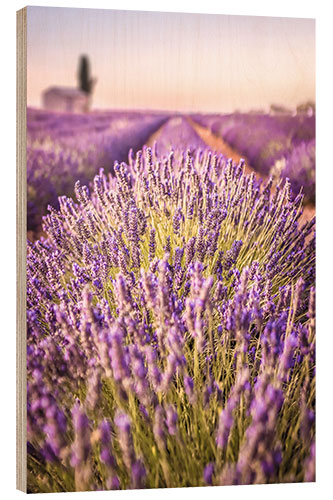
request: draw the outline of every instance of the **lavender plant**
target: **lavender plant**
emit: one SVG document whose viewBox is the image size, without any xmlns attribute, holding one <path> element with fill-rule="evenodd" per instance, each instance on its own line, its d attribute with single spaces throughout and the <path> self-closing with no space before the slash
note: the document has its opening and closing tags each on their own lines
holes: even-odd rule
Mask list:
<svg viewBox="0 0 333 500">
<path fill-rule="evenodd" d="M 315 341 L 315 250 L 314 219 L 301 226 L 302 195 L 292 197 L 288 179 L 274 186 L 271 178 L 264 186 L 252 175 L 244 175 L 244 166 L 208 151 L 184 151 L 177 162 L 172 151 L 164 157 L 146 147 L 124 163 L 114 165 L 115 177 L 100 170 L 90 187 L 75 183 L 76 201 L 65 196 L 59 198 L 60 210 L 50 207 L 43 223 L 47 237 L 28 244 L 27 270 L 28 330 L 27 363 L 28 387 L 28 490 L 34 492 L 171 487 L 314 481 Z"/>
</svg>

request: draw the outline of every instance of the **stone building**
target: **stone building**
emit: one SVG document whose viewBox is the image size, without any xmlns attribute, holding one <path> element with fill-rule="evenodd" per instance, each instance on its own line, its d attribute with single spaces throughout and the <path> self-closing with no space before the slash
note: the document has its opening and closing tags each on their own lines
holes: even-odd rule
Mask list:
<svg viewBox="0 0 333 500">
<path fill-rule="evenodd" d="M 78 113 L 84 112 L 88 111 L 90 102 L 90 96 L 86 93 L 76 88 L 68 87 L 53 86 L 45 90 L 42 95 L 43 107 L 47 110 L 67 112 Z"/>
</svg>

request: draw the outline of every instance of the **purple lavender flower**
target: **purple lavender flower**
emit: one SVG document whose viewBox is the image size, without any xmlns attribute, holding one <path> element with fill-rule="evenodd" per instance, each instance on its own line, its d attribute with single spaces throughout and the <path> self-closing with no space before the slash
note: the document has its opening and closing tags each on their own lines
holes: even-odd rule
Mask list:
<svg viewBox="0 0 333 500">
<path fill-rule="evenodd" d="M 87 474 L 87 464 L 91 451 L 91 444 L 90 439 L 91 433 L 89 420 L 84 412 L 78 403 L 76 403 L 72 410 L 73 423 L 75 438 L 72 449 L 71 465 L 75 468 L 76 474 L 75 482 L 77 490 L 84 490 L 86 486 L 90 473 Z"/>
<path fill-rule="evenodd" d="M 140 460 L 136 460 L 133 465 L 132 468 L 132 488 L 137 489 L 145 488 L 146 475 L 146 471 L 144 466 Z"/>
<path fill-rule="evenodd" d="M 168 405 L 166 409 L 166 424 L 170 435 L 175 435 L 177 431 L 178 414 L 174 406 L 170 405 Z"/>
<path fill-rule="evenodd" d="M 123 460 L 127 469 L 131 474 L 132 467 L 135 461 L 135 454 L 133 440 L 131 430 L 131 422 L 127 414 L 119 411 L 116 414 L 116 415 L 114 420 L 118 430 L 118 437 L 119 443 L 122 453 Z"/>
<path fill-rule="evenodd" d="M 196 400 L 196 397 L 194 391 L 194 383 L 192 378 L 188 376 L 185 376 L 184 379 L 184 384 L 185 392 L 191 404 L 195 404 Z"/>
<path fill-rule="evenodd" d="M 210 463 L 205 466 L 203 474 L 203 477 L 206 484 L 211 486 L 212 484 L 213 479 L 214 469 L 215 468 L 214 463 Z"/>
</svg>

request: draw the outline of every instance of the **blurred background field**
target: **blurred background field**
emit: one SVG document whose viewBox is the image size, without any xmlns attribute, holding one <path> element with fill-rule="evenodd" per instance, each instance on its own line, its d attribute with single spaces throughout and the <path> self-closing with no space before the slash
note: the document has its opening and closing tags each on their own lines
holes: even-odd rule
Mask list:
<svg viewBox="0 0 333 500">
<path fill-rule="evenodd" d="M 164 112 L 120 111 L 91 111 L 87 113 L 60 112 L 30 108 L 27 113 L 28 133 L 27 156 L 28 204 L 28 237 L 33 240 L 41 234 L 42 217 L 46 213 L 48 204 L 58 209 L 58 195 L 74 195 L 74 185 L 77 180 L 88 185 L 101 168 L 113 173 L 114 162 L 127 162 L 130 150 L 134 154 L 146 144 L 156 147 L 159 154 L 167 156 L 171 148 L 176 149 L 204 150 L 208 148 L 236 161 L 245 157 L 247 167 L 264 179 L 272 174 L 277 184 L 280 178 L 289 178 L 294 194 L 298 194 L 302 188 L 309 215 L 314 213 L 315 193 L 315 110 L 310 106 L 297 113 L 242 113 L 220 114 L 175 114 Z"/>
</svg>

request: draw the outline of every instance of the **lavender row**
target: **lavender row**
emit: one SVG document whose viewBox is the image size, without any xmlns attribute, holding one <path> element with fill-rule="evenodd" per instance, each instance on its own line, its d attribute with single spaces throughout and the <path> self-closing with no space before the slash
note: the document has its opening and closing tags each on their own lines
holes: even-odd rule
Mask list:
<svg viewBox="0 0 333 500">
<path fill-rule="evenodd" d="M 28 488 L 30 492 L 92 490 L 313 481 L 315 477 L 315 295 L 315 250 L 314 219 L 300 227 L 303 195 L 292 196 L 289 180 L 273 185 L 272 178 L 264 185 L 252 175 L 244 175 L 244 163 L 237 164 L 206 151 L 184 151 L 177 162 L 173 153 L 162 157 L 147 147 L 128 162 L 115 165 L 115 176 L 102 170 L 94 178 L 91 190 L 77 181 L 75 188 L 76 201 L 65 196 L 59 198 L 60 210 L 50 208 L 43 225 L 47 237 L 28 245 L 27 273 L 28 327 L 27 373 L 28 377 Z"/>
<path fill-rule="evenodd" d="M 294 116 L 290 115 L 274 116 L 263 114 L 247 114 L 236 113 L 229 115 L 195 116 L 194 119 L 203 126 L 207 127 L 215 134 L 221 137 L 233 147 L 247 158 L 252 167 L 262 175 L 268 175 L 272 172 L 278 172 L 284 178 L 289 177 L 295 192 L 299 191 L 300 187 L 303 186 L 306 201 L 311 203 L 315 202 L 315 116 L 299 115 Z"/>
<path fill-rule="evenodd" d="M 121 161 L 126 160 L 131 147 L 136 151 L 142 147 L 149 137 L 167 118 L 161 115 L 151 115 L 136 113 L 124 113 L 96 112 L 89 115 L 78 115 L 43 112 L 35 110 L 28 110 L 27 123 L 28 133 L 27 156 L 28 214 L 28 230 L 39 232 L 41 225 L 41 219 L 46 210 L 48 204 L 58 207 L 58 196 L 62 195 L 73 196 L 73 184 L 79 179 L 83 183 L 88 183 L 101 166 L 111 169 L 115 160 Z"/>
<path fill-rule="evenodd" d="M 167 156 L 172 148 L 175 152 L 182 152 L 188 148 L 192 154 L 199 149 L 203 150 L 207 149 L 207 145 L 199 136 L 184 116 L 176 116 L 169 119 L 161 128 L 155 138 L 157 150 L 160 156 Z"/>
</svg>

